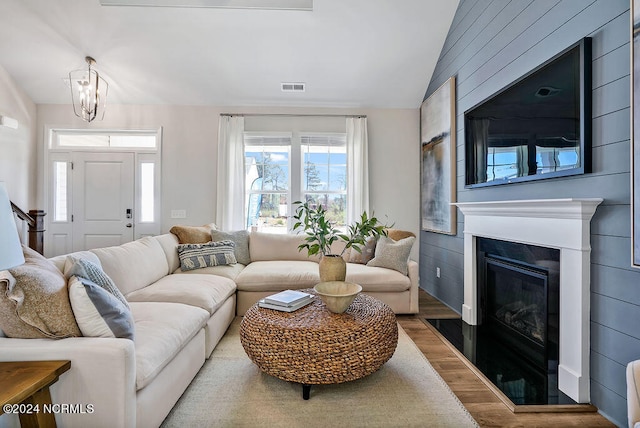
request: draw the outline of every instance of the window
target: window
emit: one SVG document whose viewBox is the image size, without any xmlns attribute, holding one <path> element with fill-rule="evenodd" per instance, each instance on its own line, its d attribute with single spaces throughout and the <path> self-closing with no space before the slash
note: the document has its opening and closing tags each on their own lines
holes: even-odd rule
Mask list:
<svg viewBox="0 0 640 428">
<path fill-rule="evenodd" d="M 60 131 L 55 133 L 57 137 L 54 143 L 61 148 L 83 147 L 102 148 L 128 148 L 157 149 L 157 133 L 127 131 L 127 133 L 122 132 L 113 132 L 106 134 L 95 132 Z"/>
<path fill-rule="evenodd" d="M 274 233 L 287 233 L 288 218 L 291 201 L 290 186 L 290 159 L 291 137 L 286 135 L 251 135 L 247 134 L 244 139 L 245 145 L 245 186 L 246 224 L 247 228 Z"/>
<path fill-rule="evenodd" d="M 301 133 L 281 134 L 245 132 L 244 142 L 245 164 L 245 224 L 248 229 L 272 233 L 287 233 L 292 225 L 289 220 L 293 208 L 292 203 L 298 200 L 304 200 L 316 205 L 321 205 L 329 212 L 330 218 L 337 227 L 344 227 L 346 223 L 347 169 L 346 134 L 317 134 Z"/>
<path fill-rule="evenodd" d="M 53 161 L 53 200 L 54 198 L 53 207 L 53 221 L 58 222 L 64 222 L 68 221 L 67 206 L 68 208 L 67 195 L 68 182 L 67 178 L 68 162 L 62 161 Z"/>
<path fill-rule="evenodd" d="M 302 165 L 302 194 L 305 201 L 317 206 L 321 205 L 328 211 L 328 218 L 335 225 L 340 228 L 346 227 L 347 213 L 346 207 L 347 181 L 346 135 L 310 135 L 301 137 Z"/>
<path fill-rule="evenodd" d="M 155 163 L 151 162 L 140 162 L 140 222 L 146 222 L 144 223 L 154 222 L 155 216 L 155 195 L 154 191 L 155 185 L 154 171 Z"/>
</svg>

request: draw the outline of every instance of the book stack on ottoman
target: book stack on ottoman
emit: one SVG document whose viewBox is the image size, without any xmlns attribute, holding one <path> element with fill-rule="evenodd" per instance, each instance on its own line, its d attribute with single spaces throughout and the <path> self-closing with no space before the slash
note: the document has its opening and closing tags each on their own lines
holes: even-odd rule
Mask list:
<svg viewBox="0 0 640 428">
<path fill-rule="evenodd" d="M 272 295 L 260 300 L 258 303 L 259 307 L 286 312 L 292 312 L 307 305 L 312 301 L 314 296 L 308 293 L 292 290 L 286 290 L 273 295 Z"/>
</svg>

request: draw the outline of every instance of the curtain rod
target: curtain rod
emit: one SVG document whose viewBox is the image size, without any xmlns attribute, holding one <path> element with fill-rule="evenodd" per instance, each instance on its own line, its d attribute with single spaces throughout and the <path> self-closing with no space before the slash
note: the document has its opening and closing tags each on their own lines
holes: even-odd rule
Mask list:
<svg viewBox="0 0 640 428">
<path fill-rule="evenodd" d="M 253 114 L 231 113 L 221 113 L 220 116 L 227 116 L 250 117 L 266 117 L 270 116 L 279 117 L 333 117 L 356 118 L 367 118 L 367 115 L 351 115 L 329 114 L 269 114 L 267 113 L 263 114 L 259 113 Z"/>
</svg>

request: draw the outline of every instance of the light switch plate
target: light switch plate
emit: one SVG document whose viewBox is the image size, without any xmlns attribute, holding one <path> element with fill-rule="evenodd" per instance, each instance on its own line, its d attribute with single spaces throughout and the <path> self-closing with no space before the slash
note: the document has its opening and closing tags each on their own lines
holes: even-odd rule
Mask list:
<svg viewBox="0 0 640 428">
<path fill-rule="evenodd" d="M 186 210 L 182 209 L 180 210 L 171 210 L 171 218 L 177 219 L 178 218 L 186 218 Z"/>
</svg>

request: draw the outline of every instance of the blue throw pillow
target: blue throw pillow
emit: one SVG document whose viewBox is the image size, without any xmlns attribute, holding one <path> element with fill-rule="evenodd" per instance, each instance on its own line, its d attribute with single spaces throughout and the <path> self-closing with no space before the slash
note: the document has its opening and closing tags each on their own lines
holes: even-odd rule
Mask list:
<svg viewBox="0 0 640 428">
<path fill-rule="evenodd" d="M 123 303 L 128 309 L 129 305 L 126 299 L 117 287 L 112 279 L 104 272 L 100 266 L 87 259 L 81 258 L 72 258 L 73 263 L 69 270 L 64 273 L 69 277 L 74 275 L 78 277 L 85 278 L 98 285 L 110 293 Z"/>
<path fill-rule="evenodd" d="M 88 279 L 76 276 L 72 276 L 69 281 L 69 297 L 76 321 L 83 335 L 89 337 L 104 337 L 134 339 L 135 328 L 133 317 L 129 308 L 113 295 L 98 285 Z"/>
</svg>

